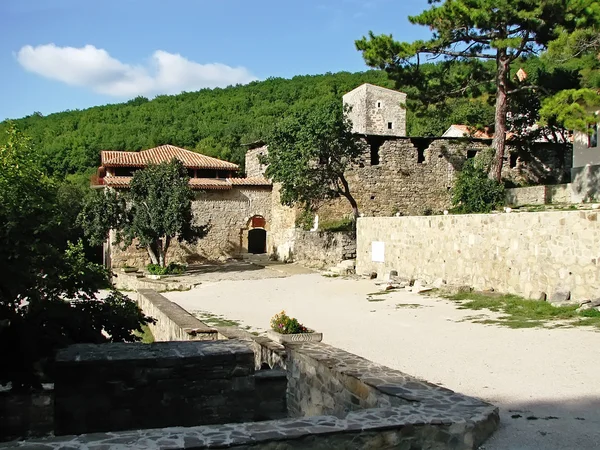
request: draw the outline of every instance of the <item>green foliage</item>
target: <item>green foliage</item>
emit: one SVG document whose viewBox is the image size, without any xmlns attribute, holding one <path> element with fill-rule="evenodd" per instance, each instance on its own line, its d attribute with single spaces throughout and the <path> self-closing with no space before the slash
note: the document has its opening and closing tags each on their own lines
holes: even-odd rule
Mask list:
<svg viewBox="0 0 600 450">
<path fill-rule="evenodd" d="M 355 223 L 353 220 L 346 218 L 342 218 L 344 219 L 325 221 L 319 223 L 319 229 L 323 231 L 335 232 L 344 231 L 353 231 Z"/>
<path fill-rule="evenodd" d="M 14 122 L 30 136 L 34 145 L 37 164 L 55 177 L 62 178 L 67 174 L 92 172 L 100 165 L 100 150 L 136 151 L 164 144 L 170 144 L 191 149 L 243 165 L 246 148 L 242 144 L 266 138 L 279 119 L 324 103 L 332 96 L 340 101 L 343 94 L 366 82 L 387 87 L 393 86 L 384 73 L 372 71 L 361 73 L 341 73 L 310 76 L 298 76 L 291 79 L 271 78 L 264 81 L 220 89 L 206 89 L 174 95 L 162 95 L 149 101 L 142 96 L 125 103 L 100 106 L 78 111 L 69 111 L 43 116 L 36 113 Z M 0 136 L 10 126 L 3 122 L 0 126 Z"/>
<path fill-rule="evenodd" d="M 175 159 L 171 162 L 152 165 L 144 169 L 136 171 L 131 181 L 129 190 L 120 192 L 106 190 L 99 192 L 87 201 L 79 217 L 87 238 L 93 243 L 104 242 L 110 230 L 115 230 L 116 242 L 127 248 L 137 239 L 137 245 L 147 249 L 152 263 L 166 268 L 166 255 L 171 243 L 175 239 L 180 242 L 194 243 L 208 232 L 208 225 L 196 226 L 194 222 L 191 206 L 194 195 L 188 183 L 189 179 L 186 169 L 180 161 Z"/>
<path fill-rule="evenodd" d="M 155 275 L 177 275 L 182 274 L 186 271 L 186 266 L 172 262 L 165 267 L 155 264 L 151 264 L 147 265 L 147 269 L 150 274 Z"/>
<path fill-rule="evenodd" d="M 488 174 L 489 166 L 475 158 L 466 160 L 461 171 L 457 176 L 455 183 L 452 189 L 452 203 L 454 207 L 453 212 L 460 213 L 485 213 L 490 212 L 497 207 L 503 204 L 504 198 L 504 189 L 503 185 L 495 180 L 489 178 Z"/>
<path fill-rule="evenodd" d="M 315 214 L 311 211 L 305 209 L 296 217 L 295 226 L 305 231 L 308 231 L 312 229 L 314 225 Z"/>
<path fill-rule="evenodd" d="M 372 32 L 355 43 L 369 66 L 384 70 L 401 86 L 413 86 L 418 93 L 421 112 L 430 110 L 433 104 L 442 109 L 447 105 L 447 98 L 454 96 L 477 96 L 495 91 L 494 147 L 496 151 L 494 176 L 500 181 L 506 131 L 506 121 L 509 108 L 508 95 L 530 90 L 540 90 L 539 86 L 523 83 L 511 77 L 511 65 L 544 48 L 562 32 L 572 32 L 576 29 L 600 22 L 600 10 L 596 0 L 499 1 L 495 0 L 434 0 L 429 2 L 432 6 L 418 15 L 408 18 L 412 23 L 429 27 L 433 35 L 428 41 L 402 42 L 395 41 L 391 35 L 376 35 Z M 433 66 L 423 65 L 428 59 L 441 61 Z"/>
<path fill-rule="evenodd" d="M 290 334 L 307 333 L 312 332 L 306 328 L 306 327 L 299 323 L 297 319 L 289 317 L 284 310 L 272 317 L 270 323 L 272 330 L 282 334 Z"/>
<path fill-rule="evenodd" d="M 338 99 L 332 97 L 327 104 L 306 110 L 287 117 L 278 122 L 267 141 L 269 147 L 267 176 L 282 184 L 281 191 L 281 202 L 288 205 L 297 204 L 308 210 L 315 210 L 321 201 L 339 196 L 347 197 L 356 217 L 358 214 L 357 205 L 349 190 L 348 184 L 344 176 L 347 167 L 356 161 L 365 150 L 362 141 L 352 133 L 350 120 L 344 115 L 344 110 Z"/>
<path fill-rule="evenodd" d="M 553 326 L 553 322 L 561 321 L 561 326 L 595 326 L 600 328 L 600 312 L 594 309 L 577 311 L 579 305 L 559 306 L 553 306 L 550 302 L 542 301 L 528 300 L 515 295 L 490 294 L 478 292 L 465 292 L 452 295 L 446 297 L 460 304 L 459 309 L 486 310 L 503 314 L 497 319 L 482 319 L 473 320 L 477 323 L 492 324 L 514 328 L 525 328 L 549 326 Z"/>
<path fill-rule="evenodd" d="M 0 357 L 0 383 L 12 382 L 13 388 L 38 387 L 41 380 L 52 375 L 52 359 L 56 350 L 70 344 L 83 342 L 132 341 L 137 339 L 132 332 L 152 320 L 144 315 L 135 303 L 115 291 L 102 301 L 96 299 L 97 290 L 108 285 L 108 272 L 101 266 L 91 263 L 86 257 L 82 241 L 70 242 L 80 231 L 75 227 L 73 213 L 78 207 L 78 198 L 69 199 L 70 193 L 79 192 L 73 184 L 58 184 L 47 178 L 36 165 L 29 140 L 23 137 L 15 128 L 10 128 L 5 145 L 0 145 L 0 259 Z"/>
</svg>

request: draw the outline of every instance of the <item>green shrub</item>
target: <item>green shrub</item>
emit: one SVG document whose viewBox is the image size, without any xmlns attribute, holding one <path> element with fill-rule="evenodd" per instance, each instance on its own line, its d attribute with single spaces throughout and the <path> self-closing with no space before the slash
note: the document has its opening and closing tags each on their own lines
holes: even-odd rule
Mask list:
<svg viewBox="0 0 600 450">
<path fill-rule="evenodd" d="M 458 175 L 452 190 L 452 196 L 453 212 L 460 213 L 487 213 L 502 205 L 504 201 L 504 186 L 495 180 L 489 178 L 485 165 L 473 159 L 469 159 L 465 163 L 461 171 Z"/>
<path fill-rule="evenodd" d="M 352 219 L 346 218 L 337 220 L 324 221 L 320 223 L 319 228 L 320 230 L 325 231 L 335 232 L 344 231 L 353 231 L 355 222 Z"/>
<path fill-rule="evenodd" d="M 181 274 L 185 272 L 186 266 L 181 264 L 178 264 L 173 262 L 164 267 L 157 264 L 149 264 L 147 267 L 148 272 L 152 275 L 174 275 Z"/>
<path fill-rule="evenodd" d="M 314 225 L 314 220 L 315 216 L 314 213 L 308 210 L 304 210 L 296 219 L 295 226 L 302 229 L 302 230 L 307 231 L 311 230 Z"/>
<path fill-rule="evenodd" d="M 270 322 L 271 328 L 275 331 L 282 334 L 288 334 L 309 333 L 310 331 L 306 327 L 299 323 L 297 319 L 289 317 L 285 312 L 286 311 L 282 311 L 273 317 Z"/>
</svg>

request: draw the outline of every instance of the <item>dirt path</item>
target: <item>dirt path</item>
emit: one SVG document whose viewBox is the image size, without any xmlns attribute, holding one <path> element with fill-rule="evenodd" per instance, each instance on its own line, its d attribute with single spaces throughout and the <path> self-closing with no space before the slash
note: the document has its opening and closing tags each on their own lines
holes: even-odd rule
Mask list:
<svg viewBox="0 0 600 450">
<path fill-rule="evenodd" d="M 480 312 L 457 309 L 451 302 L 401 291 L 381 296 L 372 296 L 373 301 L 367 301 L 367 294 L 380 290 L 372 281 L 329 278 L 316 274 L 236 281 L 207 282 L 189 292 L 172 292 L 165 295 L 190 311 L 207 311 L 239 322 L 254 329 L 266 329 L 272 315 L 284 309 L 306 325 L 323 332 L 325 342 L 391 367 L 466 394 L 480 397 L 501 407 L 502 426 L 495 436 L 481 448 L 488 450 L 539 450 L 591 449 L 600 448 L 600 332 L 584 329 L 512 329 L 472 323 L 464 319 Z"/>
</svg>

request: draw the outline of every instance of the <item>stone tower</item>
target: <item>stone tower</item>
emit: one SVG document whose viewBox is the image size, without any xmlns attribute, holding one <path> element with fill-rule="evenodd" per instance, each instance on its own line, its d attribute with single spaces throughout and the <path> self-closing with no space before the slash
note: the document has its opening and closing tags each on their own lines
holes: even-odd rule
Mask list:
<svg viewBox="0 0 600 450">
<path fill-rule="evenodd" d="M 367 135 L 392 136 L 401 137 L 406 135 L 406 94 L 401 92 L 366 83 L 343 95 L 344 104 L 350 106 L 351 110 L 348 116 L 353 124 L 353 132 L 358 134 Z"/>
</svg>

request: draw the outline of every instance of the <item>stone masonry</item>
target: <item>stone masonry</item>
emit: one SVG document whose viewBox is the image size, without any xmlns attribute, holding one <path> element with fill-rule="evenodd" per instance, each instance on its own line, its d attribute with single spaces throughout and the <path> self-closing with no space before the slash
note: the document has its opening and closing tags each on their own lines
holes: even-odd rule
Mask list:
<svg viewBox="0 0 600 450">
<path fill-rule="evenodd" d="M 254 353 L 244 342 L 230 341 L 139 343 L 77 344 L 60 351 L 56 358 L 55 393 L 55 434 L 59 435 L 91 432 L 241 422 L 282 418 L 286 416 L 285 387 L 274 388 L 273 383 L 263 382 L 264 374 L 255 373 Z"/>
<path fill-rule="evenodd" d="M 348 115 L 353 125 L 353 132 L 362 135 L 399 136 L 406 136 L 406 94 L 393 90 L 366 83 L 349 92 L 343 96 L 343 104 L 351 108 Z"/>
<path fill-rule="evenodd" d="M 600 294 L 600 228 L 597 211 L 557 211 L 553 212 L 506 213 L 479 215 L 442 215 L 427 217 L 364 217 L 357 221 L 357 272 L 361 274 L 375 272 L 380 276 L 395 269 L 401 277 L 423 280 L 430 283 L 440 279 L 454 285 L 467 285 L 479 290 L 492 288 L 497 291 L 538 299 L 543 291 L 549 297 L 556 292 L 570 292 L 571 299 L 577 301 L 597 298 Z"/>
</svg>

